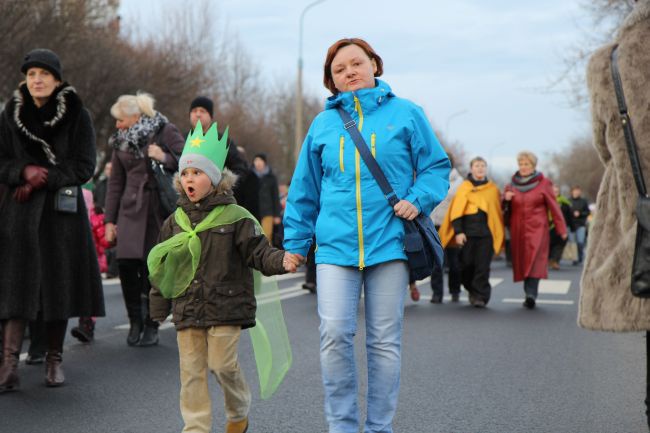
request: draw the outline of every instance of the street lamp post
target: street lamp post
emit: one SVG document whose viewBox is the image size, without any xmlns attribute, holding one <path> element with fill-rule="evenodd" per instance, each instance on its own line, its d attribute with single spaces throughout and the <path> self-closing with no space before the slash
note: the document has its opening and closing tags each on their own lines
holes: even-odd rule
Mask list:
<svg viewBox="0 0 650 433">
<path fill-rule="evenodd" d="M 303 27 L 304 17 L 307 11 L 318 4 L 327 0 L 317 0 L 307 5 L 303 10 L 300 16 L 299 25 L 299 42 L 298 65 L 297 86 L 296 90 L 295 137 L 293 152 L 294 164 L 297 162 L 304 134 L 303 127 L 302 98 L 302 75 L 303 63 L 302 56 L 303 34 Z"/>
<path fill-rule="evenodd" d="M 447 117 L 445 124 L 445 128 L 444 132 L 447 137 L 447 140 L 451 140 L 451 138 L 449 132 L 449 125 L 451 120 L 462 115 L 467 113 L 469 109 L 463 109 L 459 111 L 454 113 Z"/>
</svg>

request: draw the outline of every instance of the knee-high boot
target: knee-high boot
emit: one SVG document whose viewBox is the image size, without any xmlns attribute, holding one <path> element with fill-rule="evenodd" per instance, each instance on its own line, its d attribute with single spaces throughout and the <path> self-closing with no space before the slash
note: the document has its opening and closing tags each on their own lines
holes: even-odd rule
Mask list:
<svg viewBox="0 0 650 433">
<path fill-rule="evenodd" d="M 63 344 L 67 326 L 67 320 L 58 320 L 46 322 L 46 329 L 48 344 L 48 349 L 46 355 L 46 373 L 45 378 L 46 386 L 51 387 L 57 387 L 64 384 L 65 379 L 61 365 L 62 361 Z"/>
<path fill-rule="evenodd" d="M 19 377 L 17 373 L 18 364 L 26 323 L 26 321 L 21 319 L 10 319 L 2 322 L 3 344 L 3 362 L 0 368 L 0 393 L 17 389 L 19 386 Z"/>
</svg>

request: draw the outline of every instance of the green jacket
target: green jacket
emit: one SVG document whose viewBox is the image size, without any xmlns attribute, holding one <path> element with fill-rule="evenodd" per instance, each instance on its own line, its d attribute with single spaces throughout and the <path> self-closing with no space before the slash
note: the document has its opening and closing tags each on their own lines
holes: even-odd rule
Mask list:
<svg viewBox="0 0 650 433">
<path fill-rule="evenodd" d="M 195 277 L 186 291 L 179 297 L 172 299 L 165 299 L 156 287 L 152 287 L 150 294 L 150 314 L 153 320 L 164 320 L 172 311 L 172 321 L 178 329 L 193 327 L 208 327 L 222 325 L 238 325 L 245 329 L 255 325 L 256 300 L 254 294 L 253 267 L 266 275 L 281 274 L 285 272 L 282 262 L 285 251 L 272 248 L 254 220 L 245 218 L 231 224 L 223 225 L 198 233 L 201 243 L 201 256 Z M 237 204 L 231 192 L 211 194 L 195 204 L 189 201 L 183 194 L 178 203 L 188 216 L 193 225 L 199 224 L 217 205 Z M 159 238 L 159 243 L 183 231 L 174 220 L 173 213 L 162 226 Z"/>
</svg>

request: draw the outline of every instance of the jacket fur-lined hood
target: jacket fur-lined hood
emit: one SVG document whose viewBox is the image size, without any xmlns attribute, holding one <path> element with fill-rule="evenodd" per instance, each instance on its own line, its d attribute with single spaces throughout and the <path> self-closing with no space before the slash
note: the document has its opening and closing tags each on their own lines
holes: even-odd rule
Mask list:
<svg viewBox="0 0 650 433">
<path fill-rule="evenodd" d="M 5 110 L 9 118 L 12 127 L 29 140 L 39 144 L 48 160 L 53 165 L 57 164 L 56 156 L 50 142 L 50 136 L 70 119 L 78 115 L 82 107 L 82 103 L 74 88 L 67 83 L 63 83 L 55 89 L 50 99 L 43 108 L 47 113 L 51 113 L 51 117 L 44 121 L 29 92 L 26 83 L 21 83 L 18 89 L 14 91 L 12 99 L 8 103 Z"/>
</svg>

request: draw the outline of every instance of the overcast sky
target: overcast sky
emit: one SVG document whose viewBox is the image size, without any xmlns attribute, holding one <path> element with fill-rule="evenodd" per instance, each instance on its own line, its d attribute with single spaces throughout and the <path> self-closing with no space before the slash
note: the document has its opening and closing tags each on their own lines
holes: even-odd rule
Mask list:
<svg viewBox="0 0 650 433">
<path fill-rule="evenodd" d="M 516 167 L 515 154 L 521 150 L 531 150 L 540 156 L 544 170 L 544 156 L 569 144 L 572 139 L 590 133 L 588 112 L 571 109 L 563 93 L 547 91 L 549 83 L 558 77 L 563 67 L 562 59 L 570 45 L 582 39 L 581 29 L 589 23 L 579 5 L 579 0 L 547 0 L 543 1 L 487 0 L 327 0 L 311 9 L 305 14 L 303 48 L 305 91 L 326 98 L 329 94 L 322 86 L 322 66 L 327 48 L 341 37 L 361 37 L 367 40 L 384 60 L 384 79 L 398 96 L 407 98 L 422 106 L 436 128 L 453 140 L 461 141 L 469 156 L 482 155 L 496 169 L 514 171 Z M 295 79 L 297 67 L 300 13 L 312 0 L 212 0 L 213 14 L 232 32 L 236 34 L 269 80 Z M 180 4 L 188 8 L 198 3 L 175 0 L 123 0 L 120 12 L 127 27 L 136 19 L 142 29 L 152 8 L 177 11 Z"/>
</svg>

